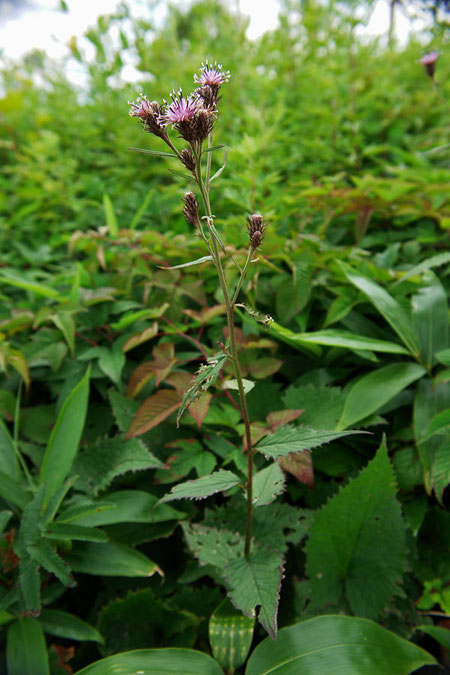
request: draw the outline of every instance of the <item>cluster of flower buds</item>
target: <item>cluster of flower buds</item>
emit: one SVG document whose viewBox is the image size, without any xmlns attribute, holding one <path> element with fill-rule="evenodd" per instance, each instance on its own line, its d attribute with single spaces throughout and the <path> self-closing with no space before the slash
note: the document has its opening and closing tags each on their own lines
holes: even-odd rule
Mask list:
<svg viewBox="0 0 450 675">
<path fill-rule="evenodd" d="M 182 138 L 192 145 L 201 144 L 211 132 L 216 118 L 220 86 L 230 78 L 229 71 L 224 72 L 221 65 L 216 63 L 210 65 L 207 60 L 200 69 L 200 74 L 194 76 L 194 80 L 198 87 L 189 96 L 184 96 L 182 90 L 171 92 L 171 103 L 164 102 L 164 106 L 160 106 L 156 101 L 150 102 L 142 93 L 135 102 L 131 102 L 130 116 L 137 117 L 142 121 L 145 130 L 158 136 L 167 142 L 168 138 L 166 129 L 170 124 L 179 133 Z M 195 162 L 185 153 L 181 161 L 191 171 L 195 169 Z"/>
<path fill-rule="evenodd" d="M 247 218 L 247 229 L 249 237 L 250 242 L 250 246 L 253 250 L 259 247 L 263 239 L 265 230 L 267 225 L 263 218 L 261 214 L 254 214 Z"/>
</svg>

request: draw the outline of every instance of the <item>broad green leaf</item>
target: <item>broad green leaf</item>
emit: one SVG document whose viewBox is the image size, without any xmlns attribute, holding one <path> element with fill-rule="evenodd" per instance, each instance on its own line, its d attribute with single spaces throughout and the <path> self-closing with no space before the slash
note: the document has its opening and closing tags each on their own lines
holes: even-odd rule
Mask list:
<svg viewBox="0 0 450 675">
<path fill-rule="evenodd" d="M 270 326 L 271 332 L 276 337 L 304 352 L 308 354 L 312 354 L 317 357 L 320 357 L 322 353 L 322 349 L 318 345 L 304 340 L 298 337 L 298 334 L 282 326 L 274 321 L 270 321 Z"/>
<path fill-rule="evenodd" d="M 162 269 L 168 270 L 179 269 L 193 266 L 201 264 L 213 260 L 213 256 L 207 255 L 193 261 L 173 266 L 158 266 Z"/>
<path fill-rule="evenodd" d="M 123 315 L 118 322 L 111 323 L 111 327 L 116 331 L 121 331 L 138 321 L 146 319 L 153 319 L 161 317 L 168 308 L 168 303 L 164 303 L 163 305 L 146 309 L 144 309 L 134 312 L 128 312 Z"/>
<path fill-rule="evenodd" d="M 164 503 L 170 501 L 183 498 L 196 499 L 202 499 L 218 492 L 224 492 L 240 484 L 241 480 L 237 475 L 230 471 L 221 469 L 207 476 L 204 476 L 198 479 L 185 482 L 173 487 L 170 492 L 161 499 L 159 503 Z"/>
<path fill-rule="evenodd" d="M 17 456 L 14 445 L 14 442 L 8 430 L 1 419 L 0 422 L 0 464 L 2 472 L 8 476 L 13 482 L 19 482 L 21 476 L 21 472 Z"/>
<path fill-rule="evenodd" d="M 163 574 L 158 566 L 140 552 L 126 546 L 109 541 L 103 544 L 81 542 L 69 553 L 64 557 L 74 571 L 101 576 L 148 577 L 156 573 Z"/>
<path fill-rule="evenodd" d="M 352 350 L 369 350 L 377 352 L 386 353 L 409 354 L 408 350 L 400 345 L 393 342 L 371 338 L 355 334 L 348 331 L 335 329 L 330 329 L 317 332 L 299 333 L 294 334 L 296 338 L 306 344 L 308 343 L 326 346 L 340 347 Z"/>
<path fill-rule="evenodd" d="M 46 502 L 63 483 L 69 472 L 76 454 L 83 430 L 86 416 L 89 393 L 89 384 L 90 368 L 65 400 L 51 433 L 41 468 L 40 479 L 41 484 L 46 484 Z"/>
<path fill-rule="evenodd" d="M 76 616 L 60 610 L 43 609 L 38 620 L 45 632 L 55 636 L 71 640 L 84 641 L 95 641 L 103 644 L 103 638 L 97 630 L 89 624 Z"/>
<path fill-rule="evenodd" d="M 436 664 L 435 659 L 426 651 L 375 623 L 366 619 L 336 615 L 317 617 L 280 630 L 276 643 L 267 639 L 256 647 L 249 659 L 245 675 L 326 675 L 399 675 L 406 675 L 427 664 Z"/>
<path fill-rule="evenodd" d="M 413 382 L 423 376 L 426 372 L 422 366 L 414 363 L 399 363 L 386 366 L 361 377 L 351 388 L 347 396 L 343 412 L 336 429 L 341 430 L 364 419 L 376 411 Z"/>
<path fill-rule="evenodd" d="M 78 525 L 59 523 L 53 523 L 48 526 L 43 534 L 43 536 L 50 539 L 71 541 L 72 540 L 81 541 L 104 542 L 108 539 L 107 535 L 102 531 L 95 528 Z"/>
<path fill-rule="evenodd" d="M 427 368 L 431 368 L 435 360 L 434 355 L 448 347 L 449 329 L 447 296 L 441 282 L 429 271 L 424 279 L 427 285 L 419 289 L 416 295 L 412 297 L 413 321 L 419 338 L 421 361 Z"/>
<path fill-rule="evenodd" d="M 397 595 L 404 570 L 405 536 L 400 504 L 396 500 L 396 488 L 394 475 L 384 441 L 375 457 L 361 473 L 344 487 L 317 512 L 310 529 L 306 552 L 308 576 L 311 580 L 313 606 L 317 608 L 326 605 L 339 605 L 343 595 L 355 614 L 369 618 L 376 618 L 379 612 L 383 610 L 393 595 Z"/>
<path fill-rule="evenodd" d="M 104 192 L 103 197 L 103 203 L 105 216 L 105 220 L 109 230 L 110 237 L 115 237 L 118 235 L 119 229 L 117 220 L 113 204 L 111 199 L 107 192 Z"/>
<path fill-rule="evenodd" d="M 50 675 L 48 657 L 44 635 L 42 627 L 37 619 L 29 617 L 21 617 L 9 626 L 7 636 L 6 658 L 8 675 Z"/>
<path fill-rule="evenodd" d="M 148 492 L 136 490 L 123 490 L 109 493 L 98 501 L 99 507 L 95 510 L 95 502 L 92 503 L 93 507 L 91 511 L 77 518 L 77 522 L 90 527 L 100 526 L 118 523 L 157 523 L 172 520 L 181 520 L 186 518 L 186 514 L 162 503 L 157 506 L 158 498 Z M 58 520 L 64 521 L 70 515 L 70 509 L 65 516 L 63 512 Z"/>
<path fill-rule="evenodd" d="M 253 479 L 253 503 L 255 507 L 262 506 L 270 503 L 283 491 L 285 480 L 283 472 L 277 462 L 273 462 L 271 465 L 255 473 Z"/>
<path fill-rule="evenodd" d="M 255 619 L 246 616 L 234 608 L 228 599 L 224 599 L 211 616 L 209 623 L 209 639 L 213 655 L 217 662 L 228 672 L 240 667 L 245 661 L 249 652 L 253 638 Z"/>
<path fill-rule="evenodd" d="M 417 333 L 411 320 L 401 305 L 383 288 L 371 280 L 361 275 L 345 263 L 338 261 L 338 263 L 348 280 L 357 288 L 365 294 L 367 298 L 377 309 L 383 316 L 397 334 L 414 357 L 418 357 L 419 353 L 419 343 Z"/>
<path fill-rule="evenodd" d="M 23 509 L 30 500 L 30 496 L 23 487 L 13 480 L 7 475 L 0 470 L 0 496 L 8 502 Z"/>
<path fill-rule="evenodd" d="M 270 636 L 275 640 L 277 632 L 277 616 L 280 590 L 283 571 L 283 561 L 282 556 L 274 552 L 262 549 L 252 550 L 249 557 L 245 557 L 229 562 L 224 570 L 224 575 L 229 587 L 229 595 L 234 605 L 249 617 L 254 617 L 256 609 L 259 605 L 258 619 Z"/>
<path fill-rule="evenodd" d="M 309 449 L 320 446 L 333 440 L 354 434 L 365 433 L 353 430 L 345 431 L 341 431 L 319 430 L 301 426 L 295 427 L 288 425 L 279 427 L 273 434 L 265 436 L 255 448 L 267 456 L 273 457 L 286 456 L 291 453 Z"/>
<path fill-rule="evenodd" d="M 437 455 L 441 448 L 448 447 L 448 433 L 443 426 L 443 434 L 437 433 L 428 437 L 429 428 L 434 419 L 433 428 L 437 429 L 441 424 L 445 424 L 445 412 L 450 406 L 450 381 L 437 384 L 427 378 L 423 378 L 418 385 L 414 403 L 413 414 L 414 432 L 419 455 L 423 468 L 423 476 L 425 488 L 430 495 L 434 486 L 433 481 L 432 468 Z M 439 472 L 441 479 L 445 476 L 445 466 L 444 473 Z M 443 450 L 444 455 L 441 455 L 441 460 L 445 455 L 445 450 Z"/>
<path fill-rule="evenodd" d="M 335 429 L 343 410 L 346 395 L 340 388 L 323 385 L 305 384 L 307 385 L 290 385 L 282 396 L 283 404 L 289 409 L 303 409 L 301 421 L 306 426 L 316 429 Z"/>
<path fill-rule="evenodd" d="M 175 648 L 149 649 L 137 650 L 114 655 L 96 662 L 80 670 L 74 675 L 124 675 L 138 674 L 143 675 L 172 675 L 176 673 L 180 675 L 223 675 L 223 671 L 217 663 L 207 654 L 189 649 Z"/>
</svg>

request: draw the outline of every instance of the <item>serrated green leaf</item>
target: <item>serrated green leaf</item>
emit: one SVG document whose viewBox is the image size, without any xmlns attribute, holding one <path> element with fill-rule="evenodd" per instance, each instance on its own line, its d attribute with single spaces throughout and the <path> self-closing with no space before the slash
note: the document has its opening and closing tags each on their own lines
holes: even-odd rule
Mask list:
<svg viewBox="0 0 450 675">
<path fill-rule="evenodd" d="M 141 471 L 153 468 L 159 468 L 163 466 L 162 462 L 151 453 L 140 439 L 133 438 L 124 442 L 121 435 L 113 438 L 98 439 L 95 444 L 89 445 L 81 449 L 73 464 L 72 473 L 78 476 L 76 486 L 79 490 L 96 495 L 110 485 L 114 478 L 131 471 Z"/>
<path fill-rule="evenodd" d="M 37 561 L 33 560 L 26 554 L 21 555 L 19 565 L 19 581 L 22 594 L 25 604 L 25 608 L 33 613 L 38 613 L 41 607 L 40 586 L 39 564 Z"/>
<path fill-rule="evenodd" d="M 417 333 L 412 322 L 401 305 L 383 288 L 371 280 L 363 276 L 341 261 L 337 261 L 339 265 L 350 283 L 364 293 L 367 298 L 377 309 L 383 316 L 400 338 L 413 356 L 418 357 L 419 353 L 419 343 Z"/>
<path fill-rule="evenodd" d="M 306 552 L 308 574 L 311 580 L 312 597 L 314 607 L 339 603 L 342 596 L 346 597 L 354 614 L 376 619 L 379 611 L 383 610 L 393 595 L 398 594 L 400 581 L 404 570 L 405 536 L 400 504 L 396 500 L 396 488 L 394 475 L 389 460 L 386 447 L 383 442 L 374 458 L 364 470 L 317 512 L 310 530 Z"/>
<path fill-rule="evenodd" d="M 296 675 L 302 673 L 310 675 L 323 675 L 330 673 L 336 675 L 406 675 L 426 664 L 436 664 L 435 659 L 426 651 L 371 621 L 354 617 L 330 615 L 317 617 L 280 630 L 276 643 L 268 639 L 259 644 L 250 656 L 245 675 Z"/>
<path fill-rule="evenodd" d="M 81 541 L 104 542 L 108 539 L 107 535 L 102 531 L 95 528 L 78 525 L 59 523 L 53 523 L 47 527 L 43 535 L 45 537 L 50 539 L 71 541 L 72 540 Z"/>
<path fill-rule="evenodd" d="M 397 363 L 380 368 L 358 379 L 351 388 L 347 396 L 343 412 L 336 429 L 341 430 L 364 419 L 379 409 L 400 392 L 425 374 L 426 370 L 421 366 L 415 363 Z"/>
<path fill-rule="evenodd" d="M 6 658 L 8 675 L 50 675 L 48 657 L 44 635 L 41 624 L 34 618 L 30 617 L 21 617 L 9 626 L 7 636 Z"/>
<path fill-rule="evenodd" d="M 223 675 L 221 668 L 210 656 L 204 653 L 188 649 L 176 648 L 169 648 L 165 649 L 145 649 L 132 651 L 114 655 L 96 662 L 78 671 L 75 675 L 125 675 L 132 673 L 139 673 L 139 675 L 171 675 L 176 672 L 185 675 Z"/>
<path fill-rule="evenodd" d="M 86 416 L 89 393 L 89 384 L 90 368 L 65 400 L 52 431 L 44 456 L 40 476 L 40 483 L 46 485 L 46 501 L 48 502 L 50 498 L 63 483 L 69 472 L 76 454 L 83 430 Z"/>
<path fill-rule="evenodd" d="M 110 389 L 108 392 L 108 396 L 116 424 L 121 432 L 126 432 L 130 425 L 139 407 L 139 402 L 133 400 L 117 391 Z"/>
<path fill-rule="evenodd" d="M 103 544 L 80 542 L 65 558 L 75 572 L 79 572 L 101 576 L 148 577 L 156 573 L 163 574 L 156 564 L 141 553 L 129 547 L 110 541 Z"/>
<path fill-rule="evenodd" d="M 70 575 L 70 569 L 66 562 L 65 562 L 47 542 L 46 540 L 41 538 L 40 540 L 27 547 L 27 551 L 32 559 L 37 562 L 49 572 L 55 575 L 64 585 L 73 586 L 74 584 L 73 580 Z"/>
<path fill-rule="evenodd" d="M 174 486 L 170 492 L 159 501 L 163 503 L 174 500 L 186 498 L 193 499 L 202 499 L 218 492 L 225 492 L 241 483 L 241 479 L 233 472 L 221 469 L 213 473 L 208 476 L 204 476 L 198 479 L 185 482 L 178 485 Z"/>
<path fill-rule="evenodd" d="M 86 622 L 71 614 L 60 610 L 43 609 L 38 620 L 45 632 L 55 636 L 71 640 L 84 641 L 95 641 L 103 644 L 103 639 L 100 633 L 96 629 Z"/>
<path fill-rule="evenodd" d="M 209 622 L 209 638 L 213 655 L 216 660 L 226 671 L 231 671 L 242 666 L 248 655 L 252 643 L 255 620 L 244 615 L 238 610 L 236 610 L 228 599 L 224 599 L 217 608 L 212 615 Z"/>
<path fill-rule="evenodd" d="M 274 433 L 266 436 L 257 444 L 256 449 L 265 455 L 271 457 L 286 456 L 291 453 L 313 448 L 345 436 L 354 434 L 365 433 L 356 430 L 342 431 L 319 430 L 301 426 L 295 427 L 288 425 L 284 425 L 279 427 Z"/>
<path fill-rule="evenodd" d="M 179 269 L 193 266 L 201 264 L 213 260 L 213 256 L 207 255 L 193 261 L 173 266 L 158 266 L 162 269 L 168 270 Z"/>
<path fill-rule="evenodd" d="M 285 479 L 283 472 L 276 461 L 267 467 L 255 473 L 253 479 L 253 503 L 255 507 L 267 505 L 273 501 L 284 489 Z"/>
<path fill-rule="evenodd" d="M 279 554 L 265 550 L 258 549 L 251 552 L 249 557 L 242 557 L 229 563 L 224 571 L 225 578 L 230 587 L 229 595 L 234 605 L 248 616 L 254 616 L 256 609 L 259 605 L 258 619 L 271 638 L 275 639 L 277 632 L 277 615 L 280 589 L 283 570 L 283 559 Z"/>
<path fill-rule="evenodd" d="M 444 443 L 438 448 L 432 465 L 431 476 L 434 489 L 439 502 L 443 504 L 443 495 L 444 491 L 450 483 L 450 454 L 449 450 L 450 444 L 450 433 L 447 431 L 445 438 Z"/>
</svg>

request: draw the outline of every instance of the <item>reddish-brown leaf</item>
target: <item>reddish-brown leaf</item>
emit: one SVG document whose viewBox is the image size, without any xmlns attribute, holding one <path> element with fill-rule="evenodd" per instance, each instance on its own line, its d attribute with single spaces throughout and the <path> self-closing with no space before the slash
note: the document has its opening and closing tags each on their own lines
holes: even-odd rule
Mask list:
<svg viewBox="0 0 450 675">
<path fill-rule="evenodd" d="M 124 439 L 128 439 L 142 434 L 155 427 L 165 420 L 169 415 L 177 410 L 181 401 L 179 394 L 175 391 L 167 389 L 163 389 L 146 399 L 139 408 Z"/>
<path fill-rule="evenodd" d="M 304 411 L 304 409 L 283 409 L 285 410 L 274 411 L 270 412 L 267 417 L 266 420 L 269 425 L 272 432 L 276 431 L 279 426 L 290 423 L 299 417 Z"/>
<path fill-rule="evenodd" d="M 290 473 L 294 476 L 301 482 L 307 485 L 310 489 L 314 489 L 314 473 L 311 452 L 308 450 L 303 450 L 298 452 L 292 453 L 284 457 L 279 457 L 278 461 L 282 469 Z"/>
<path fill-rule="evenodd" d="M 203 307 L 200 311 L 196 311 L 191 309 L 186 309 L 182 311 L 187 315 L 202 324 L 206 324 L 214 318 L 224 314 L 226 310 L 224 304 L 219 304 L 209 307 Z"/>
<path fill-rule="evenodd" d="M 208 412 L 212 396 L 209 392 L 205 392 L 197 399 L 192 403 L 188 409 L 188 413 L 193 417 L 197 425 L 197 428 L 200 429 L 203 421 Z"/>
<path fill-rule="evenodd" d="M 157 335 L 158 331 L 158 323 L 154 321 L 153 325 L 138 333 L 133 334 L 124 344 L 122 347 L 122 351 L 127 352 L 136 347 L 151 339 Z"/>
<path fill-rule="evenodd" d="M 248 362 L 248 369 L 251 375 L 257 379 L 263 379 L 275 373 L 280 369 L 284 362 L 283 360 L 277 359 L 273 357 L 264 357 L 256 360 Z"/>
</svg>

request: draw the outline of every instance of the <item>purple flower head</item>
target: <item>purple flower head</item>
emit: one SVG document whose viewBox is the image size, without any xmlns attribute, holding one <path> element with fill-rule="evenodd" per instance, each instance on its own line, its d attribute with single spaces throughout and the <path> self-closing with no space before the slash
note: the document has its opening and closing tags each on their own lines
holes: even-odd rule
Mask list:
<svg viewBox="0 0 450 675">
<path fill-rule="evenodd" d="M 145 130 L 163 138 L 166 136 L 164 127 L 160 124 L 159 119 L 161 112 L 161 107 L 159 103 L 155 101 L 150 102 L 146 96 L 141 93 L 135 102 L 128 102 L 131 107 L 129 113 L 130 117 L 138 117 L 142 122 Z"/>
<path fill-rule="evenodd" d="M 215 62 L 213 66 L 207 61 L 201 65 L 200 75 L 194 75 L 194 81 L 201 86 L 209 86 L 215 88 L 219 88 L 222 84 L 230 79 L 230 71 L 222 71 L 222 65 Z"/>
<path fill-rule="evenodd" d="M 436 62 L 439 57 L 439 52 L 433 51 L 427 54 L 426 54 L 421 58 L 419 62 L 424 66 L 428 75 L 432 78 L 434 77 L 435 67 Z"/>
<path fill-rule="evenodd" d="M 199 104 L 198 99 L 190 97 L 184 98 L 181 89 L 178 93 L 172 92 L 171 96 L 172 102 L 166 109 L 164 114 L 160 118 L 161 124 L 167 125 L 171 124 L 176 125 L 193 120 L 198 110 Z"/>
</svg>

